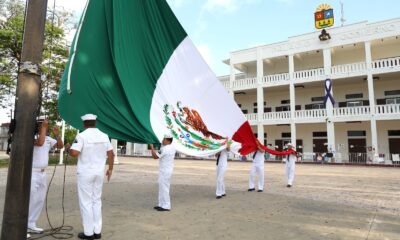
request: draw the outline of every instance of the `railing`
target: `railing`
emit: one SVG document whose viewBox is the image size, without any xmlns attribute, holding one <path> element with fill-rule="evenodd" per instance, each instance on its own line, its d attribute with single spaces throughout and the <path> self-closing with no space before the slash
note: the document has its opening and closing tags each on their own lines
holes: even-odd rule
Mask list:
<svg viewBox="0 0 400 240">
<path fill-rule="evenodd" d="M 251 87 L 255 87 L 257 83 L 257 78 L 244 78 L 246 79 L 235 80 L 233 83 L 233 88 L 242 88 Z"/>
<path fill-rule="evenodd" d="M 355 116 L 366 115 L 370 114 L 370 107 L 368 106 L 361 106 L 359 107 L 353 107 L 335 108 L 333 110 L 333 116 L 336 117 Z"/>
<path fill-rule="evenodd" d="M 279 74 L 269 75 L 263 77 L 262 82 L 265 83 L 276 83 L 288 81 L 290 80 L 290 78 L 288 73 L 283 73 Z"/>
<path fill-rule="evenodd" d="M 297 119 L 304 118 L 318 118 L 325 117 L 327 116 L 326 109 L 314 109 L 310 110 L 301 110 L 295 111 L 295 116 Z"/>
<path fill-rule="evenodd" d="M 316 79 L 321 76 L 325 75 L 324 69 L 322 68 L 317 68 L 315 69 L 306 70 L 298 71 L 294 72 L 294 78 L 297 79 L 312 79 L 310 80 Z"/>
<path fill-rule="evenodd" d="M 366 63 L 364 62 L 360 62 L 356 63 L 346 64 L 333 66 L 332 65 L 331 70 L 332 75 L 349 75 L 353 73 L 362 73 L 366 71 L 367 67 Z"/>
<path fill-rule="evenodd" d="M 230 81 L 228 80 L 224 80 L 222 82 L 221 80 L 221 84 L 227 89 L 230 89 Z"/>
<path fill-rule="evenodd" d="M 375 108 L 375 113 L 378 114 L 400 114 L 400 104 L 389 104 L 387 105 L 376 105 Z"/>
<path fill-rule="evenodd" d="M 400 57 L 392 57 L 394 58 L 389 58 L 378 60 L 372 61 L 372 67 L 374 70 L 381 69 L 391 69 L 396 67 L 400 67 Z"/>
<path fill-rule="evenodd" d="M 266 120 L 273 120 L 286 119 L 290 119 L 291 115 L 291 112 L 289 111 L 284 111 L 282 112 L 273 112 L 263 113 L 263 119 Z"/>
<path fill-rule="evenodd" d="M 245 118 L 246 117 L 248 121 L 257 121 L 258 119 L 258 115 L 255 113 L 251 113 L 249 114 L 245 114 Z"/>
</svg>

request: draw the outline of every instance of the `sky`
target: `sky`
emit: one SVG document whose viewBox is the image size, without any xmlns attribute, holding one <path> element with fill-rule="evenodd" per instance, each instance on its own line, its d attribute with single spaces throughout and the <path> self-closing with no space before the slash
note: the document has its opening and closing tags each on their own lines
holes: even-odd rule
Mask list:
<svg viewBox="0 0 400 240">
<path fill-rule="evenodd" d="M 343 1 L 345 24 L 350 24 L 365 21 L 373 22 L 400 17 L 400 0 L 326 0 L 216 0 L 167 0 L 180 22 L 205 59 L 217 76 L 229 75 L 229 67 L 221 61 L 227 59 L 231 51 L 287 40 L 288 37 L 315 31 L 314 26 L 314 13 L 319 4 L 327 3 L 333 7 L 335 18 L 335 26 L 340 26 L 341 10 L 339 3 Z M 87 0 L 56 0 L 57 8 L 62 8 L 74 12 L 74 18 L 78 21 Z M 8 120 L 5 112 L 0 110 L 0 123 Z M 49 6 L 53 6 L 53 0 L 48 0 Z M 69 38 L 72 38 L 74 33 L 70 33 Z"/>
</svg>

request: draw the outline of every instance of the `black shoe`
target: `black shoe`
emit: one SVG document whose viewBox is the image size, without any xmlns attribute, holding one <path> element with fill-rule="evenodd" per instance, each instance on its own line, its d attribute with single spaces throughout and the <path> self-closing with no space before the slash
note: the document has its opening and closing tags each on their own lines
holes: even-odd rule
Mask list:
<svg viewBox="0 0 400 240">
<path fill-rule="evenodd" d="M 170 209 L 165 209 L 161 207 L 160 207 L 156 210 L 159 211 L 170 211 Z"/>
<path fill-rule="evenodd" d="M 161 208 L 162 207 L 156 206 L 155 205 L 154 209 L 157 210 Z"/>
<path fill-rule="evenodd" d="M 263 192 L 263 190 L 259 190 L 256 192 Z"/>
<path fill-rule="evenodd" d="M 256 188 L 251 188 L 247 190 L 250 192 L 256 190 L 254 189 Z"/>
<path fill-rule="evenodd" d="M 94 239 L 101 239 L 101 233 L 98 234 L 94 233 Z"/>
<path fill-rule="evenodd" d="M 289 188 L 293 185 L 288 184 L 287 187 Z"/>
<path fill-rule="evenodd" d="M 216 199 L 221 199 L 223 197 L 221 196 L 216 196 Z"/>
<path fill-rule="evenodd" d="M 227 194 L 222 194 L 222 197 L 225 197 L 226 195 Z"/>
<path fill-rule="evenodd" d="M 78 234 L 78 238 L 82 239 L 86 239 L 93 240 L 94 239 L 94 235 L 88 236 L 87 236 L 82 232 Z"/>
</svg>

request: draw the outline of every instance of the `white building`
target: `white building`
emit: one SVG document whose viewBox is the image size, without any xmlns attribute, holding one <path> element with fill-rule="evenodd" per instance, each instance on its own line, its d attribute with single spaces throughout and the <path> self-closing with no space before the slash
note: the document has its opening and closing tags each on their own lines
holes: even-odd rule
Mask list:
<svg viewBox="0 0 400 240">
<path fill-rule="evenodd" d="M 286 142 L 296 143 L 298 150 L 303 152 L 305 159 L 315 159 L 319 152 L 333 151 L 336 162 L 358 162 L 390 160 L 397 157 L 400 152 L 400 18 L 373 23 L 364 22 L 327 29 L 331 39 L 324 41 L 319 40 L 320 31 L 314 32 L 292 37 L 285 41 L 232 52 L 229 59 L 224 62 L 230 66 L 230 75 L 220 77 L 220 81 L 232 95 L 247 117 L 260 141 L 280 150 Z M 333 107 L 329 101 L 325 109 L 323 102 L 325 94 L 325 80 L 328 78 L 332 79 L 333 93 L 336 103 Z"/>
<path fill-rule="evenodd" d="M 335 162 L 377 162 L 386 160 L 387 164 L 394 157 L 395 161 L 400 151 L 400 18 L 374 23 L 364 22 L 327 29 L 331 39 L 324 41 L 319 40 L 320 31 L 314 32 L 292 37 L 285 41 L 232 52 L 229 59 L 224 61 L 230 68 L 230 75 L 218 77 L 244 112 L 259 140 L 279 150 L 288 142 L 296 143 L 298 151 L 303 152 L 303 160 L 315 160 L 319 153 L 333 152 Z M 332 79 L 334 97 L 337 103 L 333 106 L 329 101 L 325 109 L 323 102 L 325 94 L 325 80 L 328 78 Z M 146 145 L 127 143 L 126 155 L 150 155 Z"/>
</svg>

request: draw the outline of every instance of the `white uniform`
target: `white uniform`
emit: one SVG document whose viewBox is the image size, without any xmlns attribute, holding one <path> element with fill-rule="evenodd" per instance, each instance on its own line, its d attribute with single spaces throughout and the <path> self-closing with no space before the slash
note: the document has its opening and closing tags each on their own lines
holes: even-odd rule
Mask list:
<svg viewBox="0 0 400 240">
<path fill-rule="evenodd" d="M 174 163 L 174 159 L 176 151 L 172 144 L 162 146 L 158 155 L 159 159 L 159 177 L 158 179 L 159 187 L 158 206 L 165 209 L 171 209 L 170 195 L 169 194 L 171 177 L 173 172 Z"/>
<path fill-rule="evenodd" d="M 229 152 L 225 149 L 221 151 L 219 156 L 217 160 L 217 165 L 216 169 L 217 175 L 216 196 L 221 196 L 225 194 L 224 176 L 227 168 L 227 164 L 228 156 Z"/>
<path fill-rule="evenodd" d="M 30 194 L 29 211 L 28 224 L 28 228 L 36 228 L 36 222 L 38 219 L 44 205 L 46 195 L 47 187 L 47 176 L 45 170 L 48 165 L 49 157 L 49 152 L 52 148 L 57 142 L 56 140 L 46 135 L 44 144 L 41 146 L 34 146 L 33 154 L 32 171 L 31 187 Z"/>
<path fill-rule="evenodd" d="M 102 190 L 105 172 L 105 165 L 107 157 L 107 152 L 113 149 L 108 136 L 96 128 L 89 128 L 78 134 L 71 148 L 72 149 L 80 152 L 78 157 L 77 174 L 77 184 L 80 210 L 84 229 L 84 235 L 89 236 L 101 233 L 102 225 L 102 220 L 101 209 L 102 205 L 101 200 Z"/>
<path fill-rule="evenodd" d="M 288 185 L 292 185 L 293 183 L 295 172 L 295 163 L 297 158 L 296 155 L 290 154 L 292 155 L 288 155 L 287 158 L 285 166 L 286 168 L 286 174 L 288 182 Z"/>
<path fill-rule="evenodd" d="M 254 181 L 257 174 L 258 176 L 258 190 L 263 190 L 264 186 L 264 153 L 258 150 L 257 150 L 254 157 L 253 156 L 253 161 L 252 166 L 250 171 L 249 184 L 249 189 L 251 189 L 255 188 L 255 184 Z"/>
</svg>

